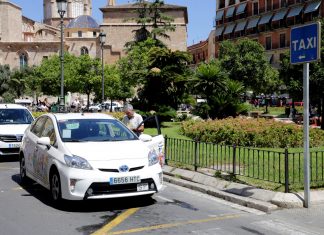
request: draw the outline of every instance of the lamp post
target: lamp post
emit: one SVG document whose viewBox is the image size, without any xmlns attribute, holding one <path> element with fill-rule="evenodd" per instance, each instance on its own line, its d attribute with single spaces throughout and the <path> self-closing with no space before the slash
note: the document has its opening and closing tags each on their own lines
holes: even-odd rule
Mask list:
<svg viewBox="0 0 324 235">
<path fill-rule="evenodd" d="M 60 111 L 66 110 L 65 109 L 64 90 L 64 54 L 63 35 L 64 37 L 63 27 L 64 23 L 63 18 L 67 10 L 67 0 L 56 0 L 57 3 L 58 13 L 60 16 L 61 22 L 60 20 L 61 32 L 61 46 L 60 51 L 61 73 L 61 85 L 60 104 Z"/>
<path fill-rule="evenodd" d="M 103 51 L 103 47 L 105 43 L 106 38 L 106 34 L 101 32 L 99 35 L 101 50 L 101 54 L 102 70 L 102 108 L 104 111 L 105 107 L 104 102 L 105 98 L 104 91 L 104 68 Z"/>
</svg>

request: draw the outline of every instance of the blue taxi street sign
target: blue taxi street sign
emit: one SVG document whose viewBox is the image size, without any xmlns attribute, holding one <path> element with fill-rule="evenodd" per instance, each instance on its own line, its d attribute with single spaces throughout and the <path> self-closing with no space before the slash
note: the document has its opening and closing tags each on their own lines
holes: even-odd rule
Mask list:
<svg viewBox="0 0 324 235">
<path fill-rule="evenodd" d="M 290 51 L 290 60 L 291 64 L 306 63 L 316 61 L 320 59 L 320 52 L 321 34 L 320 30 L 321 26 L 319 22 L 310 24 L 304 25 L 292 28 L 291 30 Z"/>
</svg>

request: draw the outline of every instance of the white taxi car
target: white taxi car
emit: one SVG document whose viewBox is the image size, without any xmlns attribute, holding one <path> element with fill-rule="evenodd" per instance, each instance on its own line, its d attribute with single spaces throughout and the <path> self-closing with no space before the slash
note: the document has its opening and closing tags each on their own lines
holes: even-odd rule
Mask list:
<svg viewBox="0 0 324 235">
<path fill-rule="evenodd" d="M 151 195 L 161 190 L 163 178 L 160 161 L 163 151 L 164 137 L 160 135 L 153 137 L 143 134 L 139 138 L 121 122 L 106 114 L 94 113 L 59 113 L 55 114 L 49 113 L 38 117 L 26 131 L 22 143 L 20 154 L 20 173 L 22 180 L 32 179 L 51 191 L 51 196 L 54 201 L 59 201 L 61 198 L 71 200 L 110 198 L 135 196 L 140 195 Z"/>
<path fill-rule="evenodd" d="M 15 104 L 0 104 L 0 156 L 19 155 L 19 150 L 24 132 L 30 123 L 34 120 L 32 115 L 29 110 L 25 107 L 21 105 Z"/>
</svg>

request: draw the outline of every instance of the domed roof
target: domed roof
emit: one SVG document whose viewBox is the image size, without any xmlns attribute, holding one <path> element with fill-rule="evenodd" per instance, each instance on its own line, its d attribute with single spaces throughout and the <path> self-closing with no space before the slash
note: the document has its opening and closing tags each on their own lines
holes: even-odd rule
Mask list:
<svg viewBox="0 0 324 235">
<path fill-rule="evenodd" d="M 70 21 L 66 28 L 99 28 L 99 26 L 95 20 L 90 16 L 86 15 L 82 15 Z"/>
</svg>

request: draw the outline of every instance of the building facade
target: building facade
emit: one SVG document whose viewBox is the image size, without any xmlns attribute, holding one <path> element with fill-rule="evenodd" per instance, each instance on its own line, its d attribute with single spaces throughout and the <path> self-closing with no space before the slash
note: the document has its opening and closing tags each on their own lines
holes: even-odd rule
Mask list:
<svg viewBox="0 0 324 235">
<path fill-rule="evenodd" d="M 236 40 L 243 37 L 247 37 L 257 41 L 264 46 L 269 62 L 275 66 L 279 66 L 280 57 L 289 49 L 290 41 L 290 31 L 292 27 L 299 25 L 306 24 L 324 16 L 324 5 L 321 0 L 216 0 L 215 35 L 215 57 L 218 58 L 219 48 L 219 44 L 224 40 Z M 210 40 L 208 44 L 214 44 Z"/>
<path fill-rule="evenodd" d="M 93 58 L 101 58 L 101 50 L 99 38 L 99 32 L 105 32 L 107 36 L 104 46 L 104 63 L 114 64 L 119 58 L 125 55 L 124 46 L 126 42 L 133 40 L 134 35 L 133 30 L 139 27 L 136 23 L 128 20 L 136 16 L 134 12 L 136 5 L 132 4 L 117 5 L 115 0 L 108 0 L 107 5 L 100 9 L 103 13 L 103 22 L 100 26 L 91 16 L 92 12 L 92 0 L 68 0 L 68 6 L 66 14 L 64 16 L 64 49 L 70 53 L 77 56 L 84 54 L 88 54 Z M 42 23 L 37 22 L 22 15 L 22 9 L 8 0 L 0 0 L 0 65 L 9 64 L 12 69 L 17 68 L 21 68 L 27 65 L 31 66 L 40 64 L 42 60 L 59 53 L 61 40 L 60 35 L 60 18 L 57 12 L 57 7 L 56 0 L 43 0 L 44 19 Z M 165 4 L 162 10 L 168 15 L 173 17 L 176 28 L 175 32 L 168 33 L 171 39 L 163 41 L 170 49 L 186 51 L 187 47 L 187 26 L 188 20 L 186 7 Z"/>
</svg>

